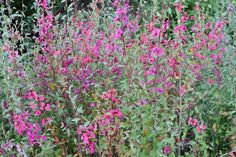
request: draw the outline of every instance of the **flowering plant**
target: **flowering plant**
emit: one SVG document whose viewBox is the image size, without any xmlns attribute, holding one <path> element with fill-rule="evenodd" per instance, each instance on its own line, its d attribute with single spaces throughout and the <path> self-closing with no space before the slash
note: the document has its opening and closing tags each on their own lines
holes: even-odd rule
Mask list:
<svg viewBox="0 0 236 157">
<path fill-rule="evenodd" d="M 14 16 L 8 17 L 2 8 L 1 26 L 2 36 L 0 40 L 0 64 L 2 68 L 0 75 L 0 101 L 2 105 L 0 112 L 2 116 L 0 120 L 1 127 L 0 150 L 0 155 L 49 156 L 170 156 L 218 156 L 233 150 L 232 140 L 234 137 L 231 123 L 227 122 L 235 117 L 235 96 L 233 87 L 235 72 L 232 67 L 235 65 L 228 55 L 236 45 L 230 46 L 225 42 L 228 37 L 227 29 L 232 19 L 228 16 L 233 12 L 228 12 L 227 16 L 214 20 L 207 13 L 206 2 L 178 1 L 172 3 L 162 0 L 160 4 L 155 2 L 149 17 L 144 18 L 145 11 L 140 12 L 131 7 L 129 0 L 99 1 L 103 7 L 99 8 L 92 4 L 92 11 L 76 11 L 76 4 L 68 5 L 66 15 L 54 15 L 52 2 L 45 0 L 38 0 L 35 4 L 36 14 L 35 12 L 34 30 L 35 36 L 29 39 L 25 33 L 23 23 L 20 31 L 12 22 Z M 145 6 L 142 0 L 138 10 Z M 236 57 L 233 53 L 231 57 Z"/>
</svg>

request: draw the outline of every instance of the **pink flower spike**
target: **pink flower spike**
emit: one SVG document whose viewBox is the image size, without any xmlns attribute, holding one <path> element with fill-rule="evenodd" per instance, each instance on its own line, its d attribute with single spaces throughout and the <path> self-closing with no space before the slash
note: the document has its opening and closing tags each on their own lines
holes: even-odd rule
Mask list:
<svg viewBox="0 0 236 157">
<path fill-rule="evenodd" d="M 35 110 L 36 106 L 37 105 L 33 102 L 30 102 L 30 108 L 33 110 Z"/>
</svg>

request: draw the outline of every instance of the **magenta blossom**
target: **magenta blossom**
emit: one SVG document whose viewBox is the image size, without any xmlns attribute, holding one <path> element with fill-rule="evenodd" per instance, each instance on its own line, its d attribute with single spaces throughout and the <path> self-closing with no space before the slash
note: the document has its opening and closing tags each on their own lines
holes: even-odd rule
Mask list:
<svg viewBox="0 0 236 157">
<path fill-rule="evenodd" d="M 189 117 L 188 124 L 192 126 L 196 126 L 198 122 L 198 120 L 196 119 L 191 118 L 193 117 Z"/>
<path fill-rule="evenodd" d="M 196 128 L 198 133 L 200 133 L 204 130 L 206 129 L 206 125 L 203 123 L 202 122 L 199 126 L 198 124 Z"/>
<path fill-rule="evenodd" d="M 171 149 L 169 145 L 166 145 L 164 148 L 164 154 L 169 155 L 171 151 Z"/>
</svg>

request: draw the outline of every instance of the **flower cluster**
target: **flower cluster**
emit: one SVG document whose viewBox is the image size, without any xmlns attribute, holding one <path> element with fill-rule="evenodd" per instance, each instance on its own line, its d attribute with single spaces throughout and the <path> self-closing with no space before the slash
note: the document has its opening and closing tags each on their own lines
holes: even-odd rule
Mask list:
<svg viewBox="0 0 236 157">
<path fill-rule="evenodd" d="M 143 12 L 136 13 L 132 8 L 129 0 L 116 0 L 112 3 L 108 2 L 103 6 L 112 7 L 95 14 L 87 14 L 83 12 L 72 13 L 73 7 L 76 11 L 76 5 L 71 4 L 72 8 L 67 9 L 67 15 L 54 16 L 55 10 L 49 0 L 38 0 L 37 7 L 38 17 L 36 25 L 38 31 L 32 43 L 22 44 L 30 55 L 20 55 L 21 50 L 14 45 L 27 41 L 16 42 L 21 36 L 12 29 L 10 33 L 11 41 L 4 39 L 2 49 L 4 53 L 0 53 L 4 59 L 3 70 L 0 74 L 0 99 L 3 105 L 3 121 L 9 121 L 10 114 L 13 122 L 5 130 L 17 135 L 21 140 L 30 144 L 31 150 L 37 153 L 53 142 L 55 151 L 55 156 L 84 156 L 91 154 L 95 156 L 134 156 L 138 154 L 148 154 L 152 152 L 159 152 L 160 156 L 173 154 L 177 152 L 182 155 L 191 148 L 199 146 L 205 150 L 207 141 L 205 137 L 210 131 L 200 134 L 213 121 L 203 114 L 194 111 L 206 111 L 205 106 L 199 103 L 202 98 L 218 94 L 219 90 L 216 85 L 221 86 L 223 81 L 221 70 L 223 63 L 223 57 L 226 47 L 222 44 L 225 37 L 223 30 L 226 23 L 223 19 L 215 22 L 209 20 L 201 7 L 203 2 L 197 2 L 193 5 L 187 6 L 187 2 L 177 2 L 170 6 L 163 0 L 162 9 L 166 7 L 168 11 L 162 10 L 161 15 L 155 16 L 156 11 L 146 14 L 152 16 L 142 19 Z M 2 145 L 1 151 L 9 151 L 15 147 L 8 141 Z M 196 130 L 205 142 L 193 142 Z M 184 116 L 199 114 L 199 118 L 189 117 L 186 123 Z M 18 82 L 14 83 L 17 89 L 13 90 L 11 86 L 11 79 Z M 176 19 L 168 15 L 175 11 Z M 21 154 L 26 153 L 15 145 Z M 14 75 L 4 76 L 7 72 Z M 210 103 L 214 103 L 215 99 L 211 98 Z M 204 122 L 199 122 L 199 119 L 204 119 Z M 99 0 L 102 6 L 104 1 Z M 76 144 L 77 148 L 73 148 Z"/>
<path fill-rule="evenodd" d="M 40 125 L 41 124 L 37 123 L 34 124 L 29 121 L 29 118 L 30 116 L 28 112 L 24 112 L 23 114 L 15 114 L 13 119 L 14 123 L 14 127 L 19 135 L 26 135 L 31 145 L 35 144 L 39 142 L 39 140 L 44 141 L 46 140 L 46 136 L 44 135 L 40 135 L 41 130 L 42 130 Z"/>
<path fill-rule="evenodd" d="M 29 145 L 25 143 L 21 142 L 22 143 L 16 143 L 12 140 L 8 140 L 1 144 L 0 150 L 0 154 L 1 156 L 3 152 L 8 153 L 8 152 L 10 153 L 14 152 L 15 147 L 17 151 L 20 155 L 21 155 L 25 157 L 28 157 L 27 152 L 28 148 L 29 150 Z M 13 154 L 10 156 L 14 156 Z"/>
<path fill-rule="evenodd" d="M 92 155 L 95 151 L 95 131 L 97 130 L 97 126 L 94 124 L 90 124 L 89 126 L 85 127 L 84 127 L 80 125 L 77 129 L 78 136 L 79 134 L 81 137 L 81 139 L 83 142 L 85 149 L 86 150 L 90 152 Z"/>
<path fill-rule="evenodd" d="M 103 115 L 102 119 L 100 119 L 98 123 L 100 124 L 98 125 L 102 127 L 106 126 L 109 126 L 110 124 L 114 124 L 116 118 L 121 119 L 122 117 L 122 111 L 121 113 L 120 109 L 113 109 L 115 110 L 111 110 Z M 108 130 L 104 131 L 104 132 L 108 132 L 106 131 Z"/>
<path fill-rule="evenodd" d="M 8 52 L 8 56 L 9 62 L 15 62 L 16 60 L 19 56 L 19 52 L 16 50 L 12 50 L 11 46 L 5 43 L 3 46 L 3 51 Z"/>
<path fill-rule="evenodd" d="M 30 110 L 24 112 L 20 114 L 15 113 L 13 116 L 14 127 L 16 131 L 19 135 L 22 135 L 27 137 L 30 144 L 32 145 L 38 143 L 46 141 L 46 137 L 43 133 L 42 135 L 43 127 L 44 127 L 52 122 L 52 118 L 46 117 L 45 118 L 46 112 L 51 111 L 51 106 L 49 103 L 45 103 L 45 99 L 43 95 L 39 95 L 33 90 L 31 90 L 27 92 L 22 96 L 23 100 L 27 100 L 30 101 L 29 106 L 29 110 L 30 108 L 32 112 L 33 110 L 33 114 L 30 113 Z M 43 112 L 44 116 L 40 116 Z M 32 120 L 33 116 L 34 118 L 32 122 Z"/>
<path fill-rule="evenodd" d="M 48 112 L 51 111 L 51 107 L 50 103 L 46 103 L 45 100 L 44 96 L 43 95 L 39 95 L 34 91 L 33 90 L 29 92 L 22 97 L 29 99 L 30 100 L 30 104 L 29 104 L 31 109 L 33 110 L 35 115 L 38 116 L 42 115 L 41 114 L 41 112 L 46 112 L 44 111 Z"/>
<path fill-rule="evenodd" d="M 197 127 L 196 128 L 198 133 L 200 133 L 204 130 L 206 129 L 206 125 L 203 123 L 205 122 L 199 123 L 197 119 L 194 118 L 194 119 L 191 117 L 189 117 L 188 121 L 188 125 L 191 126 Z"/>
<path fill-rule="evenodd" d="M 110 100 L 114 103 L 120 103 L 120 102 L 119 98 L 116 98 L 117 94 L 116 90 L 113 88 L 107 91 L 108 92 L 103 92 L 102 96 L 100 97 L 104 100 Z"/>
</svg>

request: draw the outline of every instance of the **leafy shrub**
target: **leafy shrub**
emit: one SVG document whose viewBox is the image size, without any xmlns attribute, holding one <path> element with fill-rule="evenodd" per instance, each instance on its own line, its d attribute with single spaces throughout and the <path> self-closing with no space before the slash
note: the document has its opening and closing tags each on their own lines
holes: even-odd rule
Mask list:
<svg viewBox="0 0 236 157">
<path fill-rule="evenodd" d="M 235 43 L 231 43 L 235 37 L 233 26 L 235 15 L 232 8 L 227 10 L 224 16 L 215 20 L 213 13 L 208 17 L 206 2 L 196 2 L 188 1 L 171 3 L 167 1 L 160 1 L 161 10 L 158 6 L 159 1 L 153 1 L 154 8 L 153 12 L 146 12 L 149 17 L 145 18 L 143 13 L 137 12 L 130 7 L 128 1 L 117 0 L 110 2 L 102 9 L 92 5 L 93 11 L 88 12 L 80 11 L 76 14 L 73 10 L 73 3 L 67 9 L 67 15 L 53 15 L 50 3 L 45 0 L 39 0 L 36 4 L 37 13 L 33 15 L 35 22 L 34 29 L 35 35 L 29 38 L 24 32 L 24 22 L 13 24 L 12 20 L 17 17 L 22 19 L 22 14 L 13 14 L 9 17 L 5 12 L 6 8 L 2 7 L 1 26 L 2 35 L 0 52 L 1 66 L 0 84 L 1 116 L 1 146 L 0 155 L 46 156 L 190 156 L 218 156 L 234 150 L 233 139 L 235 138 L 232 121 L 235 115 L 235 83 L 234 57 Z"/>
</svg>

